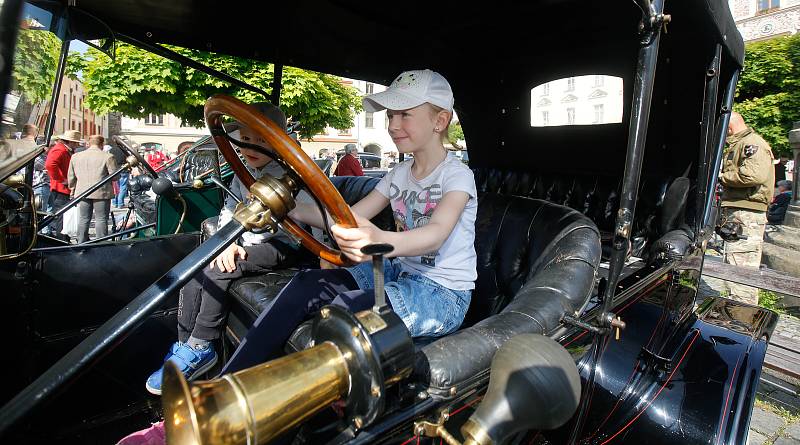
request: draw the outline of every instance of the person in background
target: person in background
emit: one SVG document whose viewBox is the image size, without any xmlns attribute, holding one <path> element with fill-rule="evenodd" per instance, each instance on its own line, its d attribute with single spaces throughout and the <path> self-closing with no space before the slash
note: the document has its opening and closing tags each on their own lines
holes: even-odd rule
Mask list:
<svg viewBox="0 0 800 445">
<path fill-rule="evenodd" d="M 787 180 L 782 180 L 777 183 L 776 193 L 767 211 L 767 219 L 769 224 L 776 225 L 782 225 L 785 218 L 787 210 L 792 198 L 792 182 Z"/>
<path fill-rule="evenodd" d="M 354 144 L 347 144 L 345 147 L 345 155 L 340 160 L 336 168 L 334 175 L 337 176 L 362 176 L 364 175 L 362 167 L 358 157 L 358 147 Z"/>
<path fill-rule="evenodd" d="M 71 191 L 68 185 L 68 181 L 67 176 L 71 158 L 74 151 L 81 146 L 81 133 L 75 130 L 67 130 L 63 135 L 57 136 L 58 142 L 49 150 L 47 158 L 45 162 L 45 168 L 50 179 L 50 195 L 48 204 L 52 212 L 56 212 L 69 202 Z M 61 233 L 63 225 L 63 221 L 62 217 L 58 217 L 51 222 L 49 226 L 52 236 L 69 242 L 69 237 Z"/>
<path fill-rule="evenodd" d="M 118 184 L 118 189 L 114 198 L 112 198 L 112 206 L 118 208 L 124 208 L 128 189 L 128 182 L 130 177 L 130 173 L 127 169 L 119 173 L 117 182 Z M 123 165 L 126 161 L 126 154 L 116 143 L 108 152 L 113 156 L 117 166 Z"/>
<path fill-rule="evenodd" d="M 723 221 L 739 224 L 746 239 L 734 241 L 726 241 L 724 261 L 729 264 L 756 269 L 760 267 L 766 220 L 766 211 L 773 196 L 774 180 L 773 154 L 768 143 L 751 128 L 747 126 L 739 113 L 732 112 L 728 128 L 727 147 L 724 154 L 720 184 L 724 187 L 721 202 Z M 730 298 L 754 305 L 758 305 L 758 292 L 756 288 L 726 281 L 725 286 L 729 292 Z"/>
<path fill-rule="evenodd" d="M 72 157 L 68 169 L 69 186 L 76 197 L 117 170 L 117 166 L 113 156 L 102 149 L 104 138 L 99 135 L 91 135 L 88 140 L 88 148 Z M 96 236 L 101 237 L 106 236 L 108 232 L 108 217 L 110 210 L 110 201 L 114 196 L 112 183 L 108 182 L 103 186 L 91 193 L 78 203 L 79 216 L 78 223 L 77 241 L 79 244 L 88 241 L 90 222 L 94 213 Z"/>
<path fill-rule="evenodd" d="M 164 167 L 165 162 L 170 159 L 164 154 L 162 150 L 158 149 L 151 145 L 146 148 L 146 162 L 157 172 L 161 171 Z"/>
</svg>

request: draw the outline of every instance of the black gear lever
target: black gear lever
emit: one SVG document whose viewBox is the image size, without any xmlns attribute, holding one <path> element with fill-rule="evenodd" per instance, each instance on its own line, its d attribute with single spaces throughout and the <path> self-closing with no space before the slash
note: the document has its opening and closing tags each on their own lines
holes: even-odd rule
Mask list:
<svg viewBox="0 0 800 445">
<path fill-rule="evenodd" d="M 368 244 L 360 249 L 363 254 L 372 256 L 372 265 L 374 277 L 374 282 L 375 302 L 373 308 L 374 313 L 379 313 L 381 308 L 386 305 L 385 299 L 384 284 L 383 256 L 395 250 L 392 245 L 384 243 Z"/>
</svg>

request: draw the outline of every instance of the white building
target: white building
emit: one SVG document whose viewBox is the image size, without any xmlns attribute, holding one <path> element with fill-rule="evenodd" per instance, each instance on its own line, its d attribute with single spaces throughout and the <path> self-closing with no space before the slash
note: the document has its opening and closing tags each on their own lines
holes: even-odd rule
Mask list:
<svg viewBox="0 0 800 445">
<path fill-rule="evenodd" d="M 210 134 L 206 127 L 198 128 L 187 126 L 182 126 L 182 119 L 170 114 L 162 115 L 151 114 L 143 119 L 135 119 L 123 116 L 121 120 L 121 135 L 126 136 L 133 142 L 143 147 L 153 147 L 173 156 L 178 152 L 179 145 L 190 145 L 202 136 Z"/>
<path fill-rule="evenodd" d="M 738 29 L 746 42 L 761 40 L 783 35 L 792 35 L 800 31 L 800 0 L 729 0 L 729 6 Z"/>
<path fill-rule="evenodd" d="M 553 80 L 534 87 L 531 91 L 531 127 L 574 125 L 589 125 L 621 122 L 623 107 L 623 80 L 618 77 L 602 75 L 587 75 Z"/>
<path fill-rule="evenodd" d="M 346 130 L 338 130 L 331 128 L 327 128 L 324 133 L 316 135 L 310 140 L 302 140 L 302 147 L 310 155 L 318 155 L 320 150 L 327 149 L 334 152 L 343 149 L 346 144 L 353 143 L 358 144 L 361 150 L 380 155 L 389 151 L 397 151 L 387 131 L 388 123 L 385 111 L 374 113 L 363 111 L 356 115 L 352 127 Z M 371 94 L 383 91 L 387 88 L 381 85 L 359 80 L 343 79 L 343 83 L 357 89 L 361 95 Z"/>
</svg>

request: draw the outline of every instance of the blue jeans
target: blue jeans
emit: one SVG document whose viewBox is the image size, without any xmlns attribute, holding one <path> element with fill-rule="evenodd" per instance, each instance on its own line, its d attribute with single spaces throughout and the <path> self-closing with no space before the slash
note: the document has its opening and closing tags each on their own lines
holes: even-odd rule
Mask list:
<svg viewBox="0 0 800 445">
<path fill-rule="evenodd" d="M 384 259 L 384 272 L 385 292 L 394 311 L 403 321 L 413 337 L 446 335 L 457 330 L 463 321 L 471 300 L 471 290 L 456 290 L 450 289 L 422 275 L 402 271 L 400 261 L 395 259 Z M 361 289 L 374 289 L 374 277 L 372 271 L 372 265 L 369 261 L 347 269 L 351 274 Z"/>
<path fill-rule="evenodd" d="M 116 207 L 123 207 L 125 204 L 125 199 L 127 192 L 128 188 L 129 172 L 124 171 L 120 173 L 118 178 L 119 192 L 116 196 L 112 201 L 112 204 Z"/>
</svg>

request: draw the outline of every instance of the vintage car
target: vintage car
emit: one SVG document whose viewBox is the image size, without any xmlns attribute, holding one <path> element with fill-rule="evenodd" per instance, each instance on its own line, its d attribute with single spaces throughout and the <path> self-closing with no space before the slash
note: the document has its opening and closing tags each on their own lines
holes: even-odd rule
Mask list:
<svg viewBox="0 0 800 445">
<path fill-rule="evenodd" d="M 255 197 L 231 223 L 205 234 L 194 232 L 82 246 L 51 246 L 37 243 L 29 189 L 31 162 L 41 150 L 4 142 L 0 170 L 3 180 L 0 276 L 4 289 L 0 307 L 6 316 L 0 435 L 4 443 L 109 443 L 164 416 L 168 443 L 425 443 L 746 444 L 750 418 L 768 339 L 778 319 L 774 312 L 721 298 L 695 301 L 707 243 L 715 226 L 717 207 L 713 192 L 744 49 L 725 0 L 537 0 L 486 4 L 449 1 L 396 5 L 390 10 L 351 1 L 276 3 L 130 0 L 5 0 L 0 11 L 0 56 L 12 61 L 16 34 L 36 26 L 63 39 L 62 64 L 71 39 L 81 39 L 112 51 L 115 38 L 191 65 L 162 45 L 175 45 L 274 63 L 276 74 L 288 65 L 387 85 L 402 70 L 426 67 L 443 73 L 451 82 L 479 193 L 476 241 L 478 279 L 467 318 L 456 333 L 440 338 L 411 338 L 397 316 L 384 306 L 355 314 L 329 306 L 298 327 L 286 346 L 287 355 L 248 370 L 189 383 L 169 367 L 161 400 L 148 396 L 142 385 L 174 338 L 177 289 L 245 230 L 258 226 L 289 231 L 315 256 L 344 265 L 340 251 L 316 241 L 285 215 L 298 188 L 306 187 L 340 224 L 354 224 L 348 207 L 375 187 L 376 178 L 327 178 L 282 130 L 256 116 L 250 107 L 226 96 L 212 96 L 205 104 L 206 123 L 220 152 Z M 256 318 L 297 270 L 277 270 L 235 282 L 222 352 L 226 359 Z M 221 118 L 227 114 L 245 122 L 267 139 L 291 168 L 287 177 L 253 181 L 222 132 Z M 560 126 L 540 109 L 578 100 L 572 77 L 605 75 L 619 80 L 619 111 L 616 122 L 604 123 L 602 108 L 594 108 L 596 126 L 569 112 Z M 0 90 L 13 92 L 12 63 L 0 65 Z M 548 84 L 566 86 L 557 99 L 536 88 Z M 391 215 L 381 214 L 374 223 L 393 231 Z M 26 180 L 5 178 L 28 164 Z M 281 86 L 278 80 L 269 96 L 277 104 Z M 590 100 L 602 97 L 595 89 L 582 92 Z"/>
</svg>

